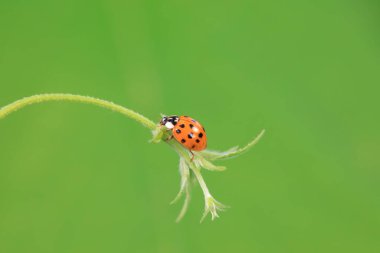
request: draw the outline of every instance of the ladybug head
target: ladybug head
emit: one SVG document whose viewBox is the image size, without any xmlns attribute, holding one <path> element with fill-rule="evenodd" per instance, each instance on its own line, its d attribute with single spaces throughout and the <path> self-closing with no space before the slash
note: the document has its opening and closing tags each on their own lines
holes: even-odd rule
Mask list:
<svg viewBox="0 0 380 253">
<path fill-rule="evenodd" d="M 165 116 L 161 119 L 160 124 L 165 126 L 167 129 L 171 129 L 175 127 L 174 126 L 178 123 L 179 119 L 179 117 L 175 115 L 171 116 Z"/>
</svg>

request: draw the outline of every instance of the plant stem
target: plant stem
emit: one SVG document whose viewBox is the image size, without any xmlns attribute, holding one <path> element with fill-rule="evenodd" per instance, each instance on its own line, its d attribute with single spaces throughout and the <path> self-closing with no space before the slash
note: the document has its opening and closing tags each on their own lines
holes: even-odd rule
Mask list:
<svg viewBox="0 0 380 253">
<path fill-rule="evenodd" d="M 194 166 L 192 166 L 192 170 L 203 192 L 205 199 L 207 199 L 207 197 L 211 196 L 211 195 L 207 186 L 203 178 L 199 169 L 198 168 L 194 168 Z"/>
<path fill-rule="evenodd" d="M 156 124 L 144 116 L 134 111 L 119 105 L 115 104 L 112 102 L 100 99 L 87 96 L 76 95 L 68 94 L 42 94 L 23 98 L 12 103 L 0 109 L 0 120 L 4 118 L 10 114 L 26 106 L 50 101 L 66 101 L 90 104 L 105 108 L 122 114 L 140 123 L 144 126 L 152 130 L 156 129 Z"/>
<path fill-rule="evenodd" d="M 193 161 L 192 162 L 188 152 L 187 153 L 183 147 L 182 147 L 180 143 L 176 142 L 170 142 L 169 140 L 168 144 L 176 150 L 179 155 L 185 159 L 188 165 L 193 172 L 204 194 L 205 198 L 211 195 L 207 186 L 201 174 L 200 169 L 201 168 L 196 167 Z"/>
</svg>

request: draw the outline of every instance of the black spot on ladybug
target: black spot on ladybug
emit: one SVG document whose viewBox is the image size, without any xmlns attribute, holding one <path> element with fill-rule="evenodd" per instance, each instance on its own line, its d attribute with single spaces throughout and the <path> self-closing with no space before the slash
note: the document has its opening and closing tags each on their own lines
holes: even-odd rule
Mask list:
<svg viewBox="0 0 380 253">
<path fill-rule="evenodd" d="M 196 143 L 199 143 L 201 141 L 198 139 L 196 139 Z"/>
<path fill-rule="evenodd" d="M 191 134 L 188 134 L 188 138 L 191 139 L 193 138 L 193 133 L 189 133 Z"/>
<path fill-rule="evenodd" d="M 192 124 L 189 125 L 191 129 L 192 128 L 195 126 Z"/>
<path fill-rule="evenodd" d="M 180 128 L 184 128 L 185 126 L 186 125 L 182 124 L 178 126 L 182 127 Z"/>
<path fill-rule="evenodd" d="M 199 133 L 198 135 L 200 139 L 201 138 L 203 137 L 203 133 Z"/>
<path fill-rule="evenodd" d="M 178 128 L 176 131 L 177 134 L 180 134 L 181 132 L 180 128 L 179 130 Z"/>
<path fill-rule="evenodd" d="M 192 145 L 192 149 L 196 148 L 195 147 L 195 145 Z"/>
<path fill-rule="evenodd" d="M 185 143 L 186 141 L 187 140 L 183 139 L 182 138 L 181 143 Z"/>
</svg>

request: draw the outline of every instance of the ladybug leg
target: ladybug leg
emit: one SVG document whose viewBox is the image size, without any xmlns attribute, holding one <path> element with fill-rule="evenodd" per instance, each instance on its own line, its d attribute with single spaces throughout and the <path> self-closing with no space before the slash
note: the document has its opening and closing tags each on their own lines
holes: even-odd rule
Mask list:
<svg viewBox="0 0 380 253">
<path fill-rule="evenodd" d="M 192 155 L 191 160 L 192 163 L 195 155 L 192 151 L 193 150 L 189 150 L 189 151 Z"/>
<path fill-rule="evenodd" d="M 168 141 L 172 139 L 173 139 L 174 136 L 173 135 L 169 135 L 171 136 L 167 137 L 166 141 Z"/>
</svg>

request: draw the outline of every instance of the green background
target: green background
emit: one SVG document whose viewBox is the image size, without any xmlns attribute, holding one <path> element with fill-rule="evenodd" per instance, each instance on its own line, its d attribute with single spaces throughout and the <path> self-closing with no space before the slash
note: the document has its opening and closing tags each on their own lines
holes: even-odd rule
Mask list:
<svg viewBox="0 0 380 253">
<path fill-rule="evenodd" d="M 149 144 L 150 132 L 131 120 L 115 113 L 88 105 L 64 103 L 48 103 L 25 108 L 0 122 L 0 253 L 25 252 L 190 252 L 380 252 L 380 121 L 379 117 L 380 71 L 380 3 L 372 0 L 356 1 L 331 0 L 313 1 L 184 1 L 180 0 L 146 1 L 41 1 L 1 0 L 0 5 L 0 106 L 5 105 L 22 97 L 40 93 L 61 92 L 93 96 L 110 100 L 140 112 L 155 121 L 159 121 L 160 113 L 189 115 L 201 121 L 207 130 L 210 149 L 223 150 L 236 145 L 244 145 L 264 128 L 268 131 L 261 142 L 248 153 L 238 158 L 218 163 L 229 168 L 222 173 L 204 171 L 204 176 L 213 195 L 231 208 L 212 223 L 209 216 L 203 224 L 199 223 L 203 209 L 203 194 L 197 185 L 193 190 L 189 211 L 180 224 L 174 222 L 182 204 L 168 205 L 179 189 L 178 156 L 167 146 Z"/>
</svg>

